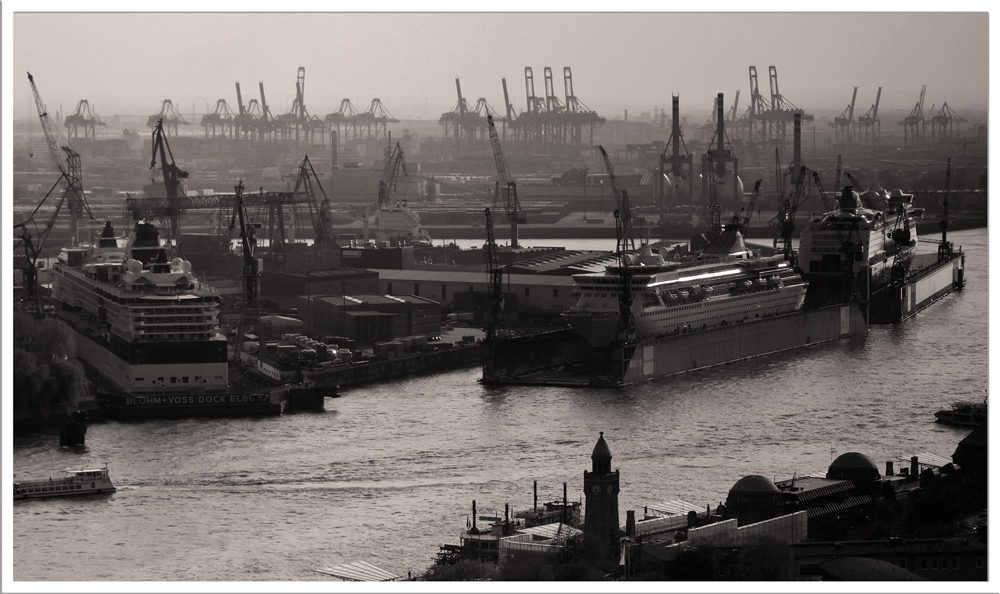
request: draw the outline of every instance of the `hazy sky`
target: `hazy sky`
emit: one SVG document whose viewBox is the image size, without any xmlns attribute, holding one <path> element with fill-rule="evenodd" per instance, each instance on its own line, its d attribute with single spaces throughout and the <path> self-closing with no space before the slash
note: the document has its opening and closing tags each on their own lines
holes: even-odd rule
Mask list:
<svg viewBox="0 0 1000 594">
<path fill-rule="evenodd" d="M 917 102 L 922 84 L 927 84 L 926 110 L 947 101 L 954 110 L 986 109 L 988 93 L 988 13 L 761 13 L 677 14 L 663 13 L 597 14 L 577 13 L 269 14 L 261 13 L 75 14 L 13 13 L 13 70 L 3 73 L 13 92 L 14 117 L 34 114 L 26 72 L 30 71 L 50 109 L 72 110 L 80 99 L 89 99 L 102 117 L 118 114 L 147 115 L 155 112 L 163 98 L 170 98 L 189 114 L 194 104 L 200 114 L 222 97 L 236 110 L 235 81 L 240 80 L 245 103 L 258 95 L 257 82 L 262 81 L 273 114 L 286 111 L 294 97 L 297 67 L 306 67 L 306 107 L 321 118 L 349 97 L 360 111 L 376 96 L 398 118 L 436 119 L 456 104 L 455 77 L 461 78 L 462 93 L 471 105 L 482 96 L 497 110 L 503 112 L 501 77 L 505 77 L 515 110 L 525 109 L 524 66 L 532 66 L 536 96 L 545 96 L 543 67 L 552 66 L 557 97 L 564 99 L 563 66 L 571 66 L 576 97 L 607 118 L 669 106 L 671 93 L 680 93 L 682 111 L 708 113 L 718 91 L 726 94 L 727 110 L 739 88 L 741 113 L 749 101 L 748 66 L 756 65 L 761 90 L 768 95 L 768 66 L 776 65 L 781 94 L 805 110 L 841 110 L 850 102 L 853 86 L 859 86 L 856 117 L 874 103 L 877 87 L 884 86 L 880 109 L 909 109 Z M 33 7 L 21 1 L 14 10 Z"/>
</svg>

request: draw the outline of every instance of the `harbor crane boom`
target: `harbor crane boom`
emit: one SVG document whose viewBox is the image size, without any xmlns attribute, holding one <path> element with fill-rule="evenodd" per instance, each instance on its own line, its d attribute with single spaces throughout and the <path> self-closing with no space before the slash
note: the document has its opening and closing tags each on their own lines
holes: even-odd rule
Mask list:
<svg viewBox="0 0 1000 594">
<path fill-rule="evenodd" d="M 63 183 L 63 191 L 69 201 L 70 225 L 70 236 L 75 239 L 79 238 L 78 220 L 85 210 L 90 220 L 95 220 L 85 197 L 82 185 L 82 176 L 80 155 L 68 146 L 68 142 L 63 139 L 49 117 L 46 106 L 40 96 L 31 73 L 27 73 L 34 100 L 45 139 L 50 162 L 60 172 L 60 179 Z"/>
<path fill-rule="evenodd" d="M 163 127 L 163 119 L 161 118 L 156 125 L 152 134 L 152 157 L 150 169 L 155 169 L 157 154 L 159 152 L 160 162 L 167 199 L 173 208 L 168 214 L 170 237 L 176 239 L 178 235 L 178 216 L 181 210 L 177 205 L 178 199 L 185 196 L 180 180 L 188 177 L 188 173 L 176 166 Z"/>
<path fill-rule="evenodd" d="M 634 337 L 634 317 L 632 313 L 633 298 L 631 288 L 631 281 L 632 273 L 629 267 L 629 261 L 624 249 L 624 245 L 627 231 L 626 219 L 617 208 L 614 213 L 616 225 L 617 245 L 617 258 L 619 277 L 619 299 L 618 342 L 623 344 Z"/>
<path fill-rule="evenodd" d="M 404 154 L 398 141 L 386 162 L 382 178 L 379 182 L 378 191 L 378 206 L 382 207 L 387 205 L 391 195 L 395 192 L 400 170 L 402 171 L 404 176 L 408 178 L 404 158 Z"/>
<path fill-rule="evenodd" d="M 740 229 L 748 229 L 751 218 L 758 198 L 760 187 L 762 183 L 762 179 L 758 179 L 755 184 L 743 218 L 740 224 Z"/>
<path fill-rule="evenodd" d="M 614 198 L 616 202 L 617 210 L 620 216 L 621 233 L 618 239 L 620 244 L 620 249 L 634 249 L 634 240 L 632 239 L 631 218 L 631 212 L 627 192 L 619 190 L 611 162 L 607 153 L 603 146 L 599 145 L 599 149 L 608 174 Z"/>
<path fill-rule="evenodd" d="M 505 329 L 504 316 L 503 277 L 503 269 L 500 265 L 493 229 L 493 222 L 490 208 L 486 208 L 484 212 L 487 232 L 487 240 L 488 272 L 489 276 L 488 285 L 489 310 L 486 322 L 486 330 L 485 342 L 492 342 L 501 336 L 501 331 Z"/>
<path fill-rule="evenodd" d="M 511 248 L 519 247 L 517 230 L 518 224 L 527 224 L 526 216 L 520 205 L 515 182 L 508 179 L 507 166 L 502 151 L 492 115 L 487 113 L 488 127 L 498 175 L 499 192 L 502 197 L 505 213 L 511 227 Z M 494 206 L 496 206 L 497 196 L 494 195 Z"/>
<path fill-rule="evenodd" d="M 249 215 L 243 197 L 243 185 L 241 180 L 239 184 L 235 187 L 236 195 L 229 225 L 230 232 L 234 229 L 237 221 L 239 221 L 243 263 L 242 273 L 243 281 L 242 291 L 243 295 L 243 303 L 234 356 L 238 362 L 241 356 L 246 329 L 248 313 L 251 317 L 259 339 L 260 328 L 259 295 L 259 278 L 260 272 L 259 261 L 256 257 L 256 248 L 257 242 L 254 230 L 261 227 L 260 223 L 251 223 Z"/>
<path fill-rule="evenodd" d="M 306 154 L 297 172 L 293 195 L 299 194 L 300 188 L 304 195 L 309 209 L 314 231 L 316 238 L 315 243 L 323 253 L 325 260 L 327 247 L 331 238 L 330 202 L 311 163 Z M 319 200 L 313 185 L 314 180 L 323 200 Z"/>
</svg>

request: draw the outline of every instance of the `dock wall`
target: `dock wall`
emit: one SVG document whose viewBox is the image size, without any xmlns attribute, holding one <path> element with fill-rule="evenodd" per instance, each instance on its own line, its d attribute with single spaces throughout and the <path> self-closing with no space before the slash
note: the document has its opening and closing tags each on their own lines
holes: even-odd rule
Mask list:
<svg viewBox="0 0 1000 594">
<path fill-rule="evenodd" d="M 558 366 L 580 361 L 590 352 L 599 350 L 592 347 L 577 333 L 572 328 L 509 339 L 484 346 L 485 364 L 483 377 L 484 381 L 523 374 L 542 368 Z"/>
<path fill-rule="evenodd" d="M 867 332 L 868 326 L 859 307 L 853 303 L 734 324 L 716 329 L 644 341 L 638 344 L 616 347 L 613 351 L 614 368 L 612 377 L 619 378 L 619 384 L 630 384 L 702 368 L 809 345 Z"/>
</svg>

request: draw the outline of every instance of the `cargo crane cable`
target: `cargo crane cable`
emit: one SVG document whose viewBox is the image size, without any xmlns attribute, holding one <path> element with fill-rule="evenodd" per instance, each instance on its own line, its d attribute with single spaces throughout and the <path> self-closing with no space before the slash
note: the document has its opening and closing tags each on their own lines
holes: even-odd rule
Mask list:
<svg viewBox="0 0 1000 594">
<path fill-rule="evenodd" d="M 616 211 L 620 216 L 621 234 L 618 240 L 620 245 L 619 250 L 635 250 L 634 240 L 632 236 L 632 222 L 631 211 L 627 191 L 619 190 L 612 165 L 608 154 L 601 144 L 598 147 L 602 157 L 608 175 L 616 205 Z"/>
<path fill-rule="evenodd" d="M 492 115 L 487 112 L 487 121 L 491 143 L 498 175 L 499 189 L 503 199 L 503 205 L 506 216 L 511 226 L 511 248 L 519 248 L 517 230 L 518 224 L 527 224 L 526 215 L 520 204 L 517 192 L 516 182 L 508 178 L 508 168 L 502 151 Z M 494 195 L 494 208 L 496 208 L 497 196 Z"/>
<path fill-rule="evenodd" d="M 623 344 L 634 337 L 634 318 L 632 312 L 633 299 L 631 289 L 631 272 L 624 248 L 626 230 L 625 219 L 617 209 L 614 214 L 616 224 L 618 273 L 620 282 L 619 297 L 619 310 L 618 341 Z"/>
<path fill-rule="evenodd" d="M 176 239 L 178 231 L 178 215 L 182 212 L 177 203 L 179 198 L 186 196 L 179 180 L 188 178 L 189 174 L 176 166 L 169 144 L 163 129 L 163 120 L 161 117 L 152 131 L 152 157 L 149 169 L 155 169 L 157 153 L 159 153 L 162 175 L 167 198 L 170 205 L 166 215 L 169 225 L 171 239 Z"/>
</svg>

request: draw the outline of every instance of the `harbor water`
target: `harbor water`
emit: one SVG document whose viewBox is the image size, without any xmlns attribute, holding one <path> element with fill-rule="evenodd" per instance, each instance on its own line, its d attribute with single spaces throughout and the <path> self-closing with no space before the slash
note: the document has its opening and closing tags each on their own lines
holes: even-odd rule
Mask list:
<svg viewBox="0 0 1000 594">
<path fill-rule="evenodd" d="M 983 229 L 951 233 L 949 238 L 966 250 L 966 285 L 900 326 L 874 326 L 867 335 L 698 371 L 622 389 L 574 389 L 550 387 L 481 387 L 481 369 L 472 369 L 370 385 L 326 401 L 325 412 L 250 419 L 200 419 L 92 424 L 84 451 L 59 449 L 57 434 L 29 435 L 14 439 L 14 480 L 56 477 L 64 469 L 103 466 L 106 461 L 119 490 L 114 494 L 13 503 L 13 579 L 18 580 L 323 580 L 310 569 L 364 560 L 404 576 L 421 573 L 431 564 L 440 544 L 456 544 L 476 499 L 480 515 L 502 514 L 505 502 L 518 511 L 532 506 L 532 481 L 538 480 L 540 502 L 561 499 L 564 481 L 572 500 L 583 499 L 582 478 L 599 431 L 604 432 L 621 475 L 620 513 L 673 498 L 715 507 L 739 478 L 752 473 L 780 479 L 825 471 L 835 456 L 852 450 L 867 454 L 879 467 L 923 451 L 949 458 L 968 430 L 934 423 L 934 412 L 959 399 L 980 399 L 988 385 L 988 231 Z"/>
</svg>

